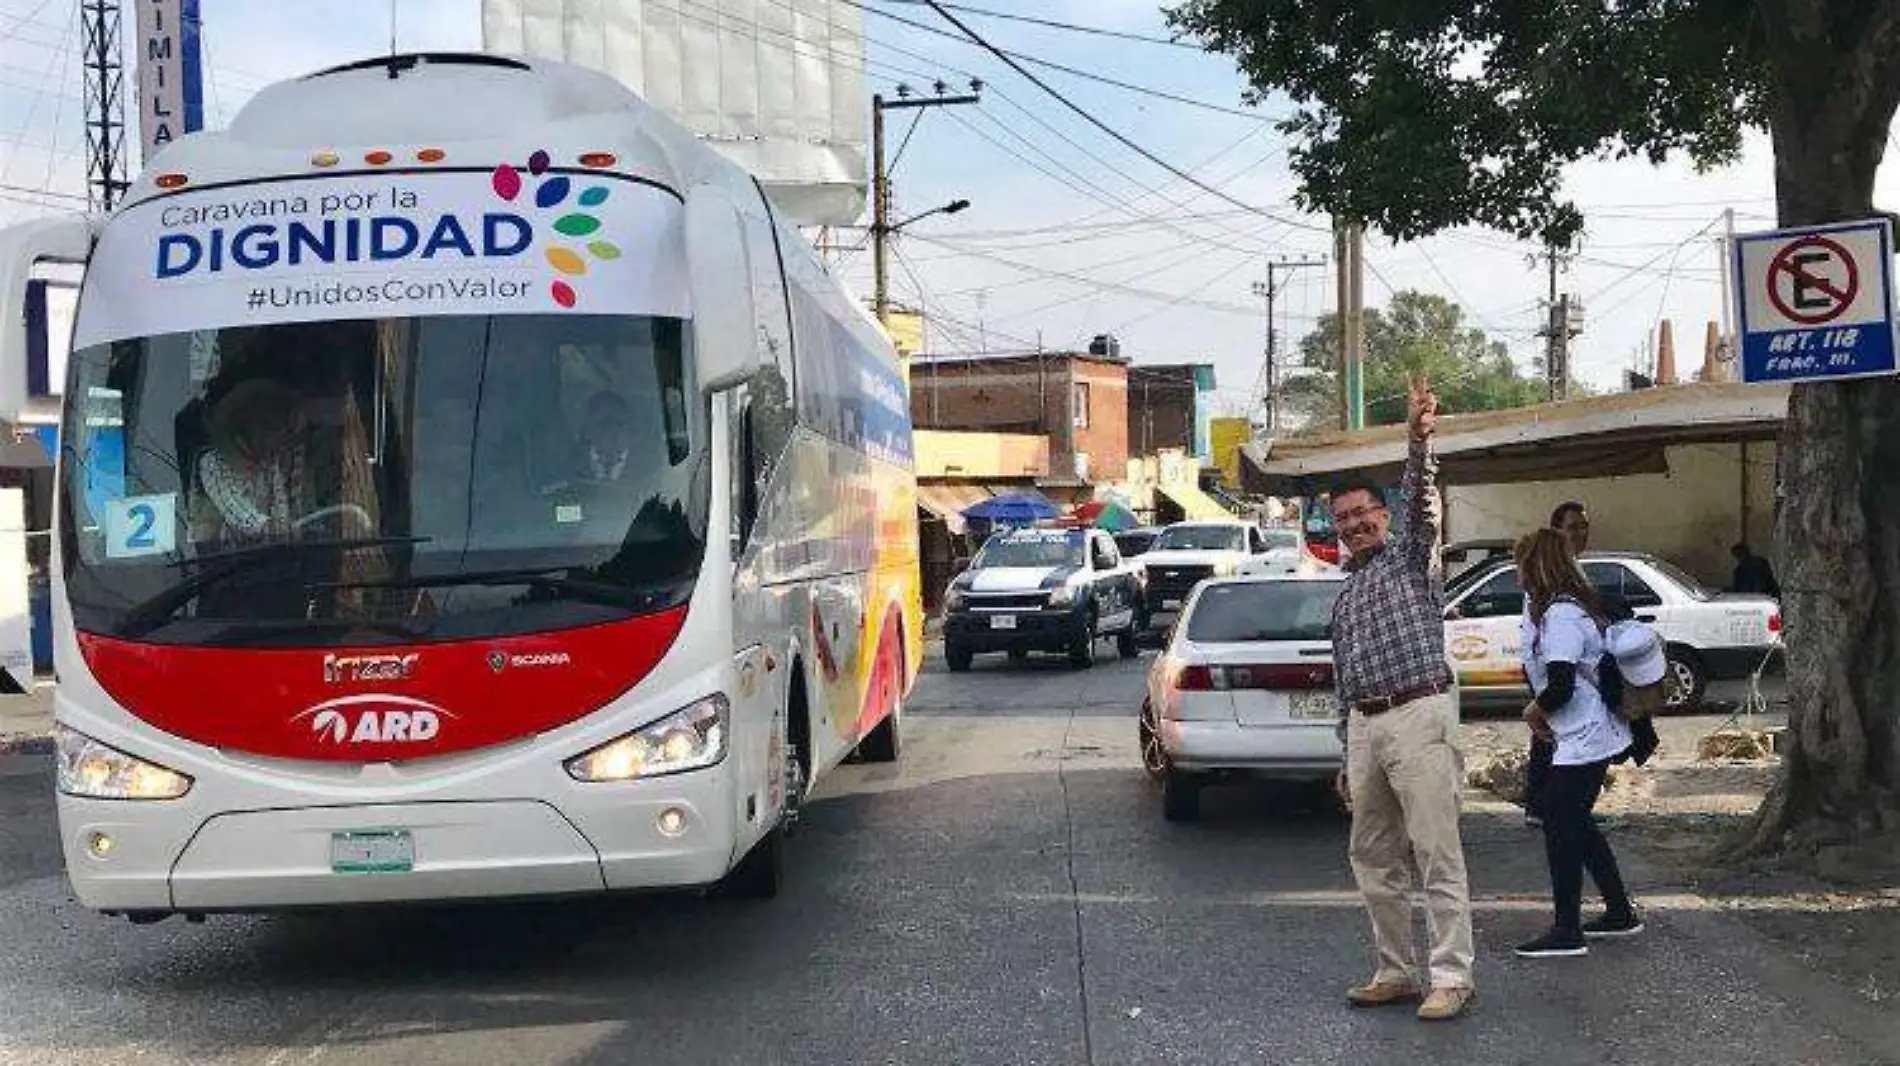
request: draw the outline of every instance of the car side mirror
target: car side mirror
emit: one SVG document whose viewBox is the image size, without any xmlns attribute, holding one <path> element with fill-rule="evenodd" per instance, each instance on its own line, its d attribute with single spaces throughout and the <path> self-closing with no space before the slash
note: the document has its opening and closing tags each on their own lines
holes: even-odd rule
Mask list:
<svg viewBox="0 0 1900 1066">
<path fill-rule="evenodd" d="M 693 310 L 693 345 L 700 386 L 708 392 L 726 391 L 746 383 L 761 369 L 751 262 L 741 208 L 729 191 L 716 185 L 702 184 L 692 189 L 686 202 L 684 227 L 687 267 Z"/>
</svg>

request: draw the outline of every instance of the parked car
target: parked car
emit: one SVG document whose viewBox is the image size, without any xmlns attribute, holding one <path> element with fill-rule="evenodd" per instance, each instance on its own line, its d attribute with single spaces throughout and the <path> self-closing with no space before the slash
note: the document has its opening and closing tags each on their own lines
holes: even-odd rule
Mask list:
<svg viewBox="0 0 1900 1066">
<path fill-rule="evenodd" d="M 1111 536 L 1097 529 L 1023 529 L 993 536 L 946 592 L 944 638 L 946 663 L 953 672 L 968 670 L 976 653 L 1005 652 L 1018 661 L 1035 651 L 1065 653 L 1078 668 L 1094 664 L 1097 641 L 1113 637 L 1123 658 L 1135 657 L 1139 588 L 1134 568 L 1124 563 Z"/>
<path fill-rule="evenodd" d="M 1164 816 L 1173 822 L 1197 819 L 1202 788 L 1226 777 L 1252 775 L 1319 784 L 1333 779 L 1344 757 L 1336 731 L 1339 708 L 1334 687 L 1330 621 L 1344 574 L 1333 571 L 1307 576 L 1252 576 L 1208 580 L 1192 592 L 1165 648 L 1150 670 L 1139 723 L 1139 739 L 1145 770 L 1162 783 Z"/>
<path fill-rule="evenodd" d="M 1144 603 L 1147 627 L 1164 627 L 1176 617 L 1196 585 L 1209 578 L 1235 576 L 1266 553 L 1268 544 L 1259 526 L 1236 519 L 1180 522 L 1164 528 L 1139 563 L 1144 573 Z"/>
<path fill-rule="evenodd" d="M 1671 709 L 1692 706 L 1702 699 L 1709 681 L 1745 677 L 1760 667 L 1780 642 L 1781 618 L 1778 602 L 1766 596 L 1723 593 L 1711 590 L 1670 562 L 1641 552 L 1585 552 L 1580 561 L 1593 587 L 1621 598 L 1641 620 L 1652 624 L 1665 641 L 1668 662 L 1667 701 Z M 1519 620 L 1525 607 L 1515 565 L 1507 559 L 1480 564 L 1461 576 L 1447 596 L 1446 633 L 1448 652 L 1464 695 L 1480 700 L 1529 698 L 1519 660 Z"/>
</svg>

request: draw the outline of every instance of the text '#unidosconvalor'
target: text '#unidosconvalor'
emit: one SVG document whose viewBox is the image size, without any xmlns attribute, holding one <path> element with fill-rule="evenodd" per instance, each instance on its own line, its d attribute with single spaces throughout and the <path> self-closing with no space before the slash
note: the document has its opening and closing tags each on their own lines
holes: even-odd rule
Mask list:
<svg viewBox="0 0 1900 1066">
<path fill-rule="evenodd" d="M 395 278 L 372 284 L 333 282 L 313 284 L 281 284 L 257 286 L 248 290 L 247 307 L 252 310 L 310 307 L 339 307 L 401 303 L 513 300 L 526 298 L 533 290 L 529 284 L 504 278 L 477 277 L 438 279 L 419 281 Z"/>
</svg>

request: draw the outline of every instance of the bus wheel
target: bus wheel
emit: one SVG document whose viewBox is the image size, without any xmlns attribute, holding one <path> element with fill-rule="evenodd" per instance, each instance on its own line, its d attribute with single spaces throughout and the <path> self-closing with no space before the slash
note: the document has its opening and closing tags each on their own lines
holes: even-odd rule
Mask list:
<svg viewBox="0 0 1900 1066">
<path fill-rule="evenodd" d="M 783 860 L 784 833 L 781 827 L 773 827 L 719 883 L 719 896 L 742 899 L 771 899 L 777 896 L 784 882 Z"/>
</svg>

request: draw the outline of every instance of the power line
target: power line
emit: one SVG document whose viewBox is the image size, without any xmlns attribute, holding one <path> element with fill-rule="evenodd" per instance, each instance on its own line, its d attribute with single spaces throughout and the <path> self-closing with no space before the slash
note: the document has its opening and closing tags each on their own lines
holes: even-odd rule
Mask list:
<svg viewBox="0 0 1900 1066">
<path fill-rule="evenodd" d="M 1000 57 L 1014 59 L 1128 91 L 1258 122 L 1273 122 L 1276 118 L 1252 111 L 1221 105 L 1166 91 L 1126 82 L 1019 52 L 993 47 L 984 42 L 978 43 Z M 860 10 L 919 30 L 966 44 L 971 43 L 937 27 L 865 6 L 857 0 L 843 0 Z"/>
<path fill-rule="evenodd" d="M 1076 24 L 955 4 L 945 3 L 945 8 L 985 17 L 1018 22 L 1074 32 L 1165 46 L 1200 53 L 1206 52 L 1201 46 L 1190 42 L 1150 36 L 1100 27 Z M 880 0 L 880 2 L 924 7 L 923 0 Z"/>
<path fill-rule="evenodd" d="M 35 21 L 36 17 L 51 5 L 52 0 L 41 0 L 34 8 L 0 31 L 0 42 L 10 40 Z"/>
<path fill-rule="evenodd" d="M 1016 72 L 1089 123 L 1139 155 L 1191 185 L 1223 201 L 1264 217 L 1275 218 L 1273 214 L 1246 203 L 1198 178 L 1139 144 L 1107 124 L 1029 71 L 1012 56 L 993 45 L 944 8 L 938 0 L 923 0 L 933 9 L 977 44 L 994 55 Z M 1288 226 L 1324 232 L 1327 228 L 1303 222 L 1287 221 Z M 856 5 L 858 0 L 845 0 Z"/>
</svg>

